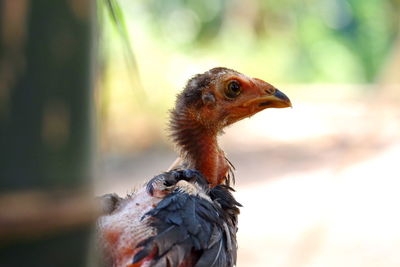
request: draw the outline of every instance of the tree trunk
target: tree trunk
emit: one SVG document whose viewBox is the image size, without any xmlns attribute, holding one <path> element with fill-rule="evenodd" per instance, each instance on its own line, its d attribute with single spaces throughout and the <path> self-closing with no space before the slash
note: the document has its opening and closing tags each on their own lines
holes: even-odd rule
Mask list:
<svg viewBox="0 0 400 267">
<path fill-rule="evenodd" d="M 0 173 L 0 193 L 9 196 L 17 195 L 22 197 L 0 198 L 0 228 L 10 230 L 0 237 L 0 266 L 82 266 L 86 264 L 88 244 L 92 217 L 78 220 L 74 216 L 64 217 L 63 208 L 70 207 L 74 200 L 72 193 L 81 192 L 88 188 L 90 169 L 92 110 L 92 67 L 94 16 L 94 1 L 88 0 L 0 0 Z M 52 219 L 56 225 L 50 229 L 45 227 L 28 229 L 33 225 L 46 225 Z M 10 203 L 9 199 L 20 201 L 17 205 Z M 25 205 L 30 204 L 31 210 L 24 211 Z M 33 215 L 32 224 L 24 224 Z M 52 206 L 47 213 L 40 210 Z M 52 210 L 57 204 L 61 208 Z M 26 196 L 32 196 L 32 191 L 36 197 L 31 198 Z M 66 222 L 66 217 L 74 223 Z"/>
</svg>

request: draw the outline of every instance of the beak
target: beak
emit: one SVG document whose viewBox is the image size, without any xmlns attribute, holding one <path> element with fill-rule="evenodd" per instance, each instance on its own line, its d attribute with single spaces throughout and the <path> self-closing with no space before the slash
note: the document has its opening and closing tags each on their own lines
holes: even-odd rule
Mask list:
<svg viewBox="0 0 400 267">
<path fill-rule="evenodd" d="M 271 95 L 263 95 L 249 101 L 245 103 L 245 106 L 250 106 L 248 105 L 257 106 L 262 109 L 267 108 L 281 108 L 292 107 L 292 105 L 290 99 L 282 92 L 275 88 L 275 92 Z"/>
<path fill-rule="evenodd" d="M 290 99 L 282 92 L 277 89 L 276 89 L 274 94 L 269 96 L 264 96 L 259 99 L 262 99 L 263 101 L 259 103 L 259 106 L 265 106 L 273 108 L 281 108 L 292 107 L 292 105 Z"/>
</svg>

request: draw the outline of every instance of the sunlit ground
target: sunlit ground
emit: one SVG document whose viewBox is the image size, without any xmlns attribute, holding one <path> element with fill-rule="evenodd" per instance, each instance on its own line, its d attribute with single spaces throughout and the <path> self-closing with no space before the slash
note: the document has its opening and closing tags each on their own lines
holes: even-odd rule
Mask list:
<svg viewBox="0 0 400 267">
<path fill-rule="evenodd" d="M 226 134 L 221 139 L 221 144 L 236 167 L 236 197 L 243 205 L 239 221 L 239 245 L 238 266 L 319 266 L 323 267 L 336 266 L 362 267 L 377 266 L 400 266 L 400 215 L 399 210 L 400 196 L 399 192 L 400 184 L 400 111 L 396 103 L 367 92 L 374 88 L 336 86 L 289 86 L 280 90 L 291 92 L 290 96 L 294 105 L 293 109 L 267 110 L 226 130 Z M 167 168 L 175 156 L 170 147 L 162 145 L 139 154 L 119 153 L 112 149 L 106 151 L 99 172 L 101 178 L 96 185 L 97 194 L 113 192 L 123 195 L 153 176 Z M 126 136 L 133 135 L 134 125 L 139 119 L 130 117 L 129 112 L 122 121 L 127 125 Z M 108 144 L 113 142 L 111 129 Z"/>
</svg>

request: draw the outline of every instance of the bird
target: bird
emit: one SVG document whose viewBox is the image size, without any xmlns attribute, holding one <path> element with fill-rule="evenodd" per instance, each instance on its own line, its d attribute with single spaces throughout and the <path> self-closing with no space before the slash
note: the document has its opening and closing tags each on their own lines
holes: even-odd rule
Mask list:
<svg viewBox="0 0 400 267">
<path fill-rule="evenodd" d="M 268 108 L 284 108 L 292 106 L 290 99 L 282 92 L 269 83 L 257 78 L 252 78 L 234 70 L 223 67 L 216 67 L 191 78 L 182 91 L 177 96 L 175 105 L 170 114 L 169 128 L 171 139 L 175 143 L 179 156 L 168 170 L 152 178 L 134 192 L 122 198 L 115 194 L 104 195 L 101 199 L 104 214 L 97 220 L 98 238 L 105 265 L 118 267 L 161 266 L 174 267 L 205 266 L 209 267 L 236 266 L 237 248 L 236 234 L 238 229 L 238 217 L 241 205 L 233 197 L 234 167 L 218 144 L 218 136 L 222 134 L 225 127 Z"/>
</svg>

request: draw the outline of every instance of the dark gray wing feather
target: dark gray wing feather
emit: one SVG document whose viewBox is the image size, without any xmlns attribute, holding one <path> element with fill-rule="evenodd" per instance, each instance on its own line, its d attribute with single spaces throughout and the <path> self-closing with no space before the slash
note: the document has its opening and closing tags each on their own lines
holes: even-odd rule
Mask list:
<svg viewBox="0 0 400 267">
<path fill-rule="evenodd" d="M 176 266 L 189 262 L 198 267 L 228 267 L 236 265 L 236 255 L 237 245 L 236 241 L 238 206 L 241 206 L 233 197 L 229 186 L 218 186 L 210 189 L 204 185 L 203 194 L 207 194 L 211 198 L 204 198 L 197 194 L 189 194 L 180 190 L 174 190 L 169 194 L 154 208 L 144 215 L 150 217 L 151 226 L 156 229 L 157 234 L 143 241 L 139 246 L 143 249 L 134 256 L 133 263 L 139 262 L 156 251 L 150 266 Z M 174 172 L 173 176 L 189 181 L 195 177 L 197 182 L 203 177 L 196 171 L 185 170 L 180 173 Z M 171 177 L 168 177 L 168 183 L 171 183 Z"/>
</svg>

